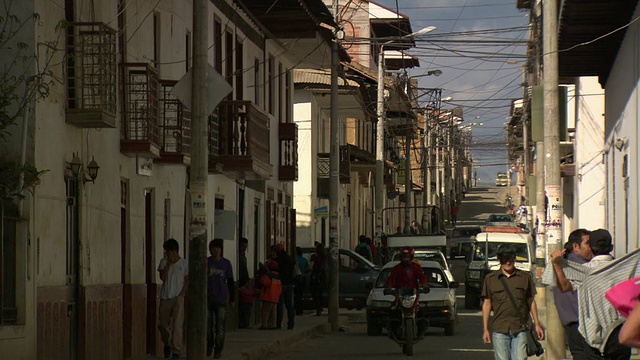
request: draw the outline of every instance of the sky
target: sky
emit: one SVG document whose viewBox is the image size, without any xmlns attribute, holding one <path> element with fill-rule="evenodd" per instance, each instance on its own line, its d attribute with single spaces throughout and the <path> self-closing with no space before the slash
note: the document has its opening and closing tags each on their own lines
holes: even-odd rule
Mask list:
<svg viewBox="0 0 640 360">
<path fill-rule="evenodd" d="M 442 98 L 452 97 L 451 101 L 442 103 L 442 108 L 462 107 L 464 112 L 464 124 L 483 123 L 472 127 L 473 144 L 471 150 L 475 162 L 479 184 L 490 185 L 494 183 L 497 172 L 504 172 L 507 168 L 504 123 L 508 121 L 511 99 L 523 97 L 522 70 L 526 60 L 526 41 L 528 37 L 529 11 L 516 9 L 516 0 L 373 0 L 381 5 L 408 15 L 414 32 L 428 26 L 436 26 L 435 30 L 416 39 L 416 47 L 407 52 L 419 58 L 421 67 L 409 69 L 409 76 L 419 77 L 419 88 L 442 88 Z M 440 76 L 424 76 L 428 71 L 438 69 L 443 72 Z"/>
</svg>

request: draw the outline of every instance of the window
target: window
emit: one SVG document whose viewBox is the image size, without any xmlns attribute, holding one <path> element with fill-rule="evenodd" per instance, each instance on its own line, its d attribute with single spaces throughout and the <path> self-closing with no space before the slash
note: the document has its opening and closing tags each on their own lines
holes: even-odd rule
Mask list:
<svg viewBox="0 0 640 360">
<path fill-rule="evenodd" d="M 189 71 L 191 64 L 192 51 L 191 45 L 192 47 L 191 38 L 191 34 L 188 30 L 186 33 L 185 40 L 185 67 L 187 72 Z"/>
<path fill-rule="evenodd" d="M 243 45 L 239 38 L 237 33 L 236 36 L 236 59 L 235 80 L 236 100 L 243 100 L 244 98 L 243 90 L 244 86 L 243 78 L 244 74 L 244 64 L 243 60 L 244 58 Z"/>
<path fill-rule="evenodd" d="M 234 68 L 233 70 L 234 65 L 233 56 L 234 38 L 233 34 L 229 31 L 227 31 L 225 41 L 225 77 L 226 81 L 233 87 L 233 74 Z M 234 95 L 232 91 L 227 97 L 227 99 L 232 100 Z"/>
<path fill-rule="evenodd" d="M 509 244 L 515 247 L 516 251 L 516 262 L 529 262 L 528 249 L 527 244 L 523 243 L 514 243 L 492 242 L 487 243 L 485 242 L 478 242 L 474 249 L 474 254 L 473 261 L 485 261 L 485 249 L 488 248 L 489 257 L 488 258 L 489 261 L 497 261 L 497 250 L 499 246 L 505 244 Z"/>
<path fill-rule="evenodd" d="M 153 62 L 156 69 L 159 69 L 160 55 L 161 37 L 160 39 L 161 32 L 160 13 L 154 11 L 153 24 Z"/>
<path fill-rule="evenodd" d="M 284 91 L 282 77 L 284 76 L 282 63 L 279 63 L 278 68 L 278 74 L 275 76 L 277 77 L 278 95 L 277 103 L 279 122 L 287 122 L 286 119 L 283 107 L 284 97 Z"/>
<path fill-rule="evenodd" d="M 17 226 L 19 217 L 17 207 L 14 203 L 8 202 L 0 205 L 0 213 L 2 217 L 2 232 L 2 241 L 0 249 L 0 270 L 1 274 L 0 281 L 0 288 L 2 311 L 0 314 L 0 325 L 8 325 L 17 323 L 17 303 L 16 299 L 17 289 L 17 260 L 18 255 L 17 250 L 17 240 L 18 232 Z"/>
<path fill-rule="evenodd" d="M 267 109 L 270 114 L 274 114 L 274 104 L 275 100 L 274 95 L 275 89 L 274 91 L 275 85 L 275 73 L 274 75 L 275 60 L 273 56 L 269 54 L 269 59 L 267 65 L 267 74 L 268 88 L 267 95 L 268 109 Z"/>
<path fill-rule="evenodd" d="M 254 99 L 256 106 L 260 106 L 261 103 L 260 98 L 260 66 L 260 60 L 256 58 L 254 61 Z"/>
<path fill-rule="evenodd" d="M 221 23 L 219 19 L 215 18 L 214 21 L 213 37 L 214 47 L 214 67 L 216 71 L 221 75 L 223 71 L 222 66 L 223 61 L 222 60 L 222 28 Z"/>
<path fill-rule="evenodd" d="M 293 123 L 292 114 L 292 99 L 291 82 L 292 84 L 291 75 L 291 70 L 287 70 L 285 80 L 285 122 L 289 123 Z"/>
</svg>

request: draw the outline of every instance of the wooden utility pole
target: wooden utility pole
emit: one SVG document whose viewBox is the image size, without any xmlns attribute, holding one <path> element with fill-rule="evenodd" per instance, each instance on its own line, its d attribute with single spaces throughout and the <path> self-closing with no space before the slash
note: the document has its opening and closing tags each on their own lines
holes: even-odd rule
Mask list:
<svg viewBox="0 0 640 360">
<path fill-rule="evenodd" d="M 339 242 L 338 224 L 339 220 L 339 153 L 340 149 L 339 142 L 338 99 L 338 69 L 339 65 L 338 54 L 338 46 L 337 39 L 334 38 L 332 42 L 331 61 L 330 127 L 330 194 L 329 198 L 330 232 L 329 282 L 328 301 L 328 316 L 332 331 L 337 331 L 339 326 L 338 318 L 339 304 L 339 271 L 338 264 Z M 338 12 L 338 0 L 333 0 L 333 13 L 337 20 Z"/>
<path fill-rule="evenodd" d="M 208 0 L 193 0 L 193 59 L 191 96 L 192 134 L 190 188 L 191 213 L 189 243 L 189 288 L 187 321 L 188 325 L 187 334 L 187 354 L 190 359 L 206 359 L 206 349 L 207 289 L 206 284 L 207 268 L 207 253 L 206 249 L 207 235 L 207 177 L 208 173 L 207 144 L 207 105 L 209 88 L 206 80 L 207 76 L 207 47 Z"/>
<path fill-rule="evenodd" d="M 558 56 L 558 11 L 557 0 L 544 0 L 543 5 L 543 58 L 544 70 L 543 74 L 544 80 L 544 144 L 545 178 L 545 190 L 548 201 L 548 220 L 546 224 L 546 234 L 547 256 L 556 249 L 562 249 L 562 232 L 563 206 L 560 167 L 559 139 Z M 546 323 L 547 329 L 547 359 L 562 359 L 566 357 L 564 330 L 561 324 L 556 310 L 552 291 L 546 291 L 546 297 L 547 319 Z"/>
</svg>

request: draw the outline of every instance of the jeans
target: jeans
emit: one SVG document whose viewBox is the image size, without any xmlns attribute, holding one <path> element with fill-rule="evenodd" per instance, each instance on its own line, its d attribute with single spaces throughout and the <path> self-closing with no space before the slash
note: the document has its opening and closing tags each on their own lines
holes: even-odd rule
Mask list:
<svg viewBox="0 0 640 360">
<path fill-rule="evenodd" d="M 239 316 L 240 318 L 240 323 L 239 327 L 242 328 L 248 328 L 250 325 L 252 303 L 250 303 L 240 302 L 239 310 L 240 310 Z"/>
<path fill-rule="evenodd" d="M 208 303 L 207 328 L 207 353 L 210 354 L 212 350 L 217 354 L 221 353 L 223 348 L 225 336 L 225 328 L 227 313 L 227 304 Z"/>
<path fill-rule="evenodd" d="M 585 351 L 587 355 L 587 359 L 594 360 L 600 359 L 615 360 L 626 360 L 630 359 L 631 354 L 631 350 L 630 348 L 619 343 L 619 333 L 622 326 L 623 325 L 619 325 L 616 329 L 614 329 L 608 339 L 606 344 L 604 348 L 604 353 L 601 354 L 599 350 L 590 346 L 585 342 Z"/>
<path fill-rule="evenodd" d="M 526 350 L 526 343 L 525 332 L 524 331 L 514 334 L 508 334 L 493 332 L 492 341 L 494 345 L 494 354 L 496 360 L 525 360 L 528 358 Z"/>
<path fill-rule="evenodd" d="M 281 329 L 283 318 L 283 307 L 286 307 L 287 311 L 288 320 L 287 327 L 289 329 L 293 329 L 295 320 L 295 311 L 293 303 L 293 285 L 282 285 L 282 293 L 279 301 L 277 305 L 277 316 L 276 327 Z"/>
<path fill-rule="evenodd" d="M 294 305 L 296 312 L 297 315 L 303 315 L 303 309 L 304 311 L 303 302 L 303 295 L 305 284 L 305 277 L 303 276 L 299 276 L 296 281 L 296 284 L 294 290 Z"/>
<path fill-rule="evenodd" d="M 570 351 L 574 360 L 586 360 L 587 356 L 585 352 L 585 347 L 586 343 L 583 336 L 579 333 L 578 329 L 578 325 L 577 321 L 572 323 L 568 324 L 564 327 Z"/>
</svg>

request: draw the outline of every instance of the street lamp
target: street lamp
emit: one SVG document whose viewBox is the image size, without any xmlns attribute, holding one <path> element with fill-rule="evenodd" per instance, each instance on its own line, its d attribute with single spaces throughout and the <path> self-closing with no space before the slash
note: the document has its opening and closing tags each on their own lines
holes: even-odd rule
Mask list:
<svg viewBox="0 0 640 360">
<path fill-rule="evenodd" d="M 385 116 L 384 103 L 384 47 L 398 40 L 409 37 L 425 34 L 437 29 L 433 26 L 429 26 L 407 35 L 391 39 L 381 44 L 379 51 L 378 62 L 377 109 L 376 144 L 376 210 L 376 241 L 379 245 L 382 235 L 382 214 L 384 198 L 384 137 L 385 125 L 384 120 Z M 405 189 L 405 202 L 408 198 L 407 189 Z M 410 173 L 408 167 L 405 171 L 405 177 Z"/>
<path fill-rule="evenodd" d="M 429 76 L 433 75 L 436 76 L 440 76 L 443 72 L 439 69 L 435 69 L 437 70 L 433 70 L 427 71 L 426 75 Z"/>
<path fill-rule="evenodd" d="M 87 172 L 89 176 L 88 179 L 82 170 L 83 166 L 82 162 L 78 156 L 75 153 L 72 161 L 69 163 L 71 172 L 74 177 L 83 181 L 83 184 L 89 181 L 93 183 L 97 177 L 99 168 L 100 168 L 94 158 L 93 156 L 92 159 L 86 167 Z"/>
</svg>

